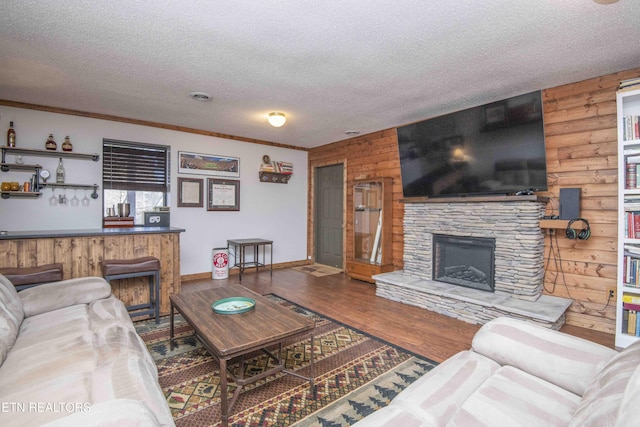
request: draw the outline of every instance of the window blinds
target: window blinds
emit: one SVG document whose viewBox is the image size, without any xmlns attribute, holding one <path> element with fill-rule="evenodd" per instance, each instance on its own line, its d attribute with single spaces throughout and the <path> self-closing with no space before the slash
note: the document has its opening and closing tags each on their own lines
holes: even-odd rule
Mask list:
<svg viewBox="0 0 640 427">
<path fill-rule="evenodd" d="M 169 192 L 169 157 L 170 147 L 110 140 L 104 139 L 103 144 L 103 184 L 105 189 L 148 191 Z"/>
</svg>

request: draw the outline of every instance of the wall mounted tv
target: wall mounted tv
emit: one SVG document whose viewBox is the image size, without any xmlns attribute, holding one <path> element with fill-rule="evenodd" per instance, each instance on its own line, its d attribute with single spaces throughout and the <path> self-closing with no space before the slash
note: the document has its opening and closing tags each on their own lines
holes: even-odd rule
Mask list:
<svg viewBox="0 0 640 427">
<path fill-rule="evenodd" d="M 547 190 L 547 178 L 541 92 L 537 91 L 501 101 L 437 117 L 401 127 L 397 129 L 404 198 L 419 197 L 434 198 L 438 197 L 495 194 L 513 194 L 525 190 L 542 191 Z"/>
</svg>

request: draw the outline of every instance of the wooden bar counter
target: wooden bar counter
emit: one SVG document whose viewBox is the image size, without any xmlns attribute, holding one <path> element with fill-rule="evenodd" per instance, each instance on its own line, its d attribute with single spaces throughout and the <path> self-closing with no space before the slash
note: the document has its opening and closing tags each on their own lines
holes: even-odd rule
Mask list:
<svg viewBox="0 0 640 427">
<path fill-rule="evenodd" d="M 129 259 L 153 255 L 161 261 L 160 314 L 169 314 L 170 308 L 169 295 L 180 292 L 180 233 L 186 230 L 172 227 L 134 227 L 132 228 L 112 228 L 88 230 L 18 231 L 10 231 L 0 236 L 0 267 L 33 267 L 53 263 L 63 263 L 63 279 L 92 276 L 102 276 L 101 263 L 102 259 Z M 148 301 L 148 292 L 147 277 L 117 280 L 112 285 L 113 294 L 119 298 L 127 305 L 138 304 Z"/>
</svg>

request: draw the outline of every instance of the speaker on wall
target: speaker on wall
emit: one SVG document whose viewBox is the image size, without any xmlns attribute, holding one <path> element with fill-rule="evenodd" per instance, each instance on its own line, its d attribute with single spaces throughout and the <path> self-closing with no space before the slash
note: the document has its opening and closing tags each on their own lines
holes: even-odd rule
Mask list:
<svg viewBox="0 0 640 427">
<path fill-rule="evenodd" d="M 580 217 L 580 200 L 581 188 L 560 188 L 560 219 L 569 220 Z"/>
</svg>

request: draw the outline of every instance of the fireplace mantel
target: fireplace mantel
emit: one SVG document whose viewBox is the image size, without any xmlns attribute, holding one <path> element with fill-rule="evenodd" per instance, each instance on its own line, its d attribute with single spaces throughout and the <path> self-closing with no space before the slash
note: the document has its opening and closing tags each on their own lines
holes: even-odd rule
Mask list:
<svg viewBox="0 0 640 427">
<path fill-rule="evenodd" d="M 548 197 L 533 195 L 484 195 L 482 196 L 459 196 L 435 198 L 420 197 L 412 198 L 404 198 L 399 201 L 402 203 L 473 203 L 484 202 L 482 203 L 491 202 L 539 202 L 546 203 L 550 200 Z"/>
</svg>

